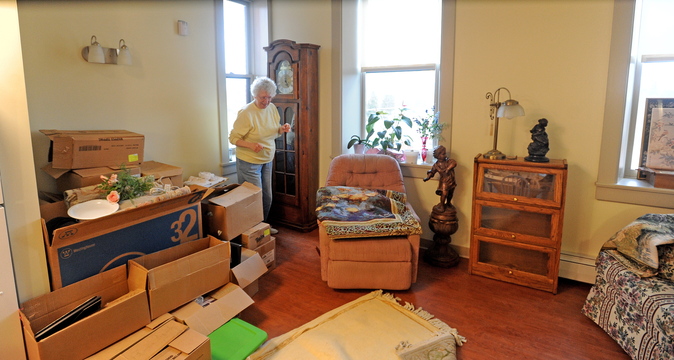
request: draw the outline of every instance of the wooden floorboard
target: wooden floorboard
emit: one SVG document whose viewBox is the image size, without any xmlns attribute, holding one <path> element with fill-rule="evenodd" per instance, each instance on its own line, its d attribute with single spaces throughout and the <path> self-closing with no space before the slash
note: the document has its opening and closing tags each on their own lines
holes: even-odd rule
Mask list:
<svg viewBox="0 0 674 360">
<path fill-rule="evenodd" d="M 427 311 L 457 330 L 467 341 L 457 352 L 459 359 L 562 359 L 620 360 L 630 358 L 602 329 L 580 312 L 591 285 L 560 278 L 557 295 L 542 291 L 468 274 L 468 259 L 462 259 L 457 267 L 447 269 L 435 267 L 420 261 L 418 280 L 409 290 L 392 292 L 403 302 L 408 302 Z M 326 312 L 366 294 L 372 290 L 331 290 L 321 279 L 317 231 L 303 233 L 280 227 L 276 239 L 277 268 L 262 277 L 259 283 L 260 290 L 253 298 L 256 302 L 241 314 L 240 318 L 266 331 L 271 338 L 296 328 Z"/>
</svg>

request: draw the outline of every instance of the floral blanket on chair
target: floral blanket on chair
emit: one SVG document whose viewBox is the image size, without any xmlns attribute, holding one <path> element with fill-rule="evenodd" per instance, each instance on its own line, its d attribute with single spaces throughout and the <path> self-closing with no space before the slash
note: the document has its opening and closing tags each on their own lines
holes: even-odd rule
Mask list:
<svg viewBox="0 0 674 360">
<path fill-rule="evenodd" d="M 325 228 L 328 235 L 332 238 L 349 238 L 395 236 L 421 234 L 422 228 L 414 213 L 406 205 L 407 201 L 406 194 L 390 190 L 370 189 L 342 186 L 328 186 L 318 189 L 316 214 L 318 219 Z"/>
</svg>

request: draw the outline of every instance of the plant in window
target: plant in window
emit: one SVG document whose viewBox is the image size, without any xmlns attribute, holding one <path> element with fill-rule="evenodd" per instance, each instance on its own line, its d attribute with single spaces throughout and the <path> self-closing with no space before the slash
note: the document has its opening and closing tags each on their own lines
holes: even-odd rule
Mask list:
<svg viewBox="0 0 674 360">
<path fill-rule="evenodd" d="M 441 134 L 444 129 L 445 123 L 439 123 L 439 113 L 435 111 L 434 107 L 426 110 L 424 115 L 413 120 L 417 126 L 416 131 L 420 134 L 422 142 L 421 156 L 423 161 L 426 161 L 428 149 L 426 147 L 428 139 L 442 138 Z"/>
<path fill-rule="evenodd" d="M 389 153 L 391 149 L 399 152 L 403 144 L 410 146 L 412 144 L 408 135 L 403 136 L 402 123 L 412 129 L 412 120 L 404 114 L 405 108 L 401 108 L 398 116 L 391 119 L 380 115 L 387 115 L 387 113 L 382 111 L 377 111 L 369 115 L 366 127 L 368 134 L 367 140 L 372 133 L 377 135 L 372 141 L 372 148 L 380 147 L 382 153 Z"/>
</svg>

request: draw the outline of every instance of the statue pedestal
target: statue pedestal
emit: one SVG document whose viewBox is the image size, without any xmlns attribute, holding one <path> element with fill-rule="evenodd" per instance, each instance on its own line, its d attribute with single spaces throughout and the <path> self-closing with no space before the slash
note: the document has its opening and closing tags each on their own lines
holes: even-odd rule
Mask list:
<svg viewBox="0 0 674 360">
<path fill-rule="evenodd" d="M 451 235 L 455 233 L 458 229 L 458 221 L 455 207 L 451 205 L 444 207 L 440 204 L 434 206 L 429 221 L 429 227 L 435 233 L 433 239 L 433 246 L 424 253 L 424 261 L 434 266 L 442 267 L 446 268 L 456 266 L 459 261 L 459 255 L 453 248 L 448 245 L 451 243 Z"/>
</svg>

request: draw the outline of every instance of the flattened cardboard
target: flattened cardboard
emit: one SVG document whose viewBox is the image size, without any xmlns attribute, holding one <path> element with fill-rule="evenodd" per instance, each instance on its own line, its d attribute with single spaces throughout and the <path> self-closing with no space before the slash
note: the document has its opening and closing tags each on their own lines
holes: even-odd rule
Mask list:
<svg viewBox="0 0 674 360">
<path fill-rule="evenodd" d="M 48 136 L 51 141 L 48 158 L 52 163 L 53 167 L 59 169 L 76 169 L 106 166 L 137 165 L 143 161 L 144 145 L 144 135 L 124 130 L 85 130 L 79 131 L 57 130 L 39 130 L 44 134 Z"/>
<path fill-rule="evenodd" d="M 120 266 L 71 285 L 24 302 L 19 313 L 21 318 L 28 357 L 32 360 L 82 359 L 99 351 L 141 328 L 150 322 L 150 316 L 146 292 L 141 288 L 136 288 L 127 281 L 126 266 Z M 95 313 L 37 342 L 34 335 L 37 331 L 69 311 L 83 301 L 95 295 L 102 296 L 103 308 Z"/>
<path fill-rule="evenodd" d="M 166 322 L 175 319 L 171 315 L 167 313 L 152 321 L 144 327 L 91 356 L 86 358 L 86 360 L 109 360 L 113 359 L 149 335 L 160 326 Z"/>
<path fill-rule="evenodd" d="M 57 216 L 67 216 L 63 202 L 41 205 L 41 211 L 43 218 L 43 230 L 50 270 L 52 288 L 57 289 L 122 264 L 133 258 L 202 238 L 201 203 L 202 193 L 193 193 L 140 207 L 119 212 L 97 219 L 84 221 L 57 229 L 50 236 L 46 228 L 46 222 Z"/>
<path fill-rule="evenodd" d="M 167 359 L 176 360 L 204 360 L 211 359 L 211 350 L 210 339 L 206 336 L 192 329 L 187 329 L 186 331 L 170 343 L 167 348 L 151 360 L 163 360 Z M 169 358 L 166 356 L 168 355 L 173 356 Z"/>
<path fill-rule="evenodd" d="M 191 328 L 204 335 L 207 335 L 214 331 L 246 308 L 255 302 L 238 286 L 232 283 L 228 284 L 205 296 L 216 299 L 208 305 L 204 307 L 193 301 L 172 312 L 177 321 L 183 322 Z"/>
<path fill-rule="evenodd" d="M 202 210 L 204 213 L 204 221 L 207 234 L 214 236 L 222 240 L 230 241 L 240 235 L 245 231 L 263 221 L 262 194 L 261 189 L 250 183 L 246 182 L 240 185 L 236 184 L 229 185 L 223 188 L 216 189 L 207 199 L 202 202 Z"/>
<path fill-rule="evenodd" d="M 245 231 L 241 235 L 241 242 L 243 246 L 250 249 L 254 249 L 271 239 L 271 228 L 269 224 L 262 222 Z"/>
<path fill-rule="evenodd" d="M 161 181 L 162 183 L 180 187 L 183 187 L 183 168 L 154 161 L 146 161 L 140 165 L 142 177 L 152 175 L 157 181 Z"/>
<path fill-rule="evenodd" d="M 192 300 L 229 282 L 230 250 L 229 243 L 221 241 L 211 236 L 207 237 L 133 259 L 128 262 L 129 270 L 129 282 L 135 286 L 145 288 L 149 299 L 151 318 L 154 319 L 165 313 L 175 309 Z"/>
<path fill-rule="evenodd" d="M 149 359 L 164 349 L 168 344 L 187 330 L 187 326 L 172 320 L 164 323 L 150 334 L 128 349 L 119 355 L 116 359 L 123 360 L 134 360 Z"/>
</svg>

